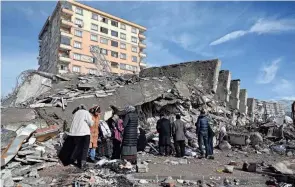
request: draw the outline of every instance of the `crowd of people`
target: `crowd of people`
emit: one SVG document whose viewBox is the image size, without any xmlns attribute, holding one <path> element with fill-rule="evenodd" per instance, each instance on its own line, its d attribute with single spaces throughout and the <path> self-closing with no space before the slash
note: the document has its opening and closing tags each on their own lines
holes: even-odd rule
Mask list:
<svg viewBox="0 0 295 187">
<path fill-rule="evenodd" d="M 138 126 L 138 116 L 135 107 L 131 106 L 126 106 L 123 114 L 113 113 L 111 117 L 105 121 L 100 118 L 101 110 L 99 106 L 95 106 L 87 110 L 84 105 L 81 105 L 72 112 L 73 118 L 71 125 L 68 131 L 63 146 L 58 155 L 64 166 L 72 164 L 77 166 L 82 169 L 87 167 L 87 162 L 91 162 L 95 163 L 98 157 L 102 157 L 104 156 L 113 159 L 123 159 L 129 161 L 133 164 L 137 164 L 137 151 L 144 151 L 147 141 L 144 130 Z M 180 115 L 176 114 L 176 121 L 171 121 L 161 113 L 156 128 L 159 135 L 159 154 L 163 156 L 169 156 L 175 152 L 177 157 L 181 157 L 185 156 L 186 125 L 181 119 Z M 196 123 L 196 130 L 200 152 L 201 154 L 199 158 L 213 158 L 213 138 L 214 134 L 209 124 L 209 119 L 206 114 L 205 110 L 202 110 L 200 115 Z M 174 147 L 172 146 L 171 139 L 173 139 Z M 203 149 L 205 146 L 205 152 Z"/>
</svg>

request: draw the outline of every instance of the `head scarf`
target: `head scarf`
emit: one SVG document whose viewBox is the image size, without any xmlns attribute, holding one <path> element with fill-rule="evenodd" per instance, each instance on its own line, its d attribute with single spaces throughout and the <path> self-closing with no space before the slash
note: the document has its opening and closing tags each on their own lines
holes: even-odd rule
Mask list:
<svg viewBox="0 0 295 187">
<path fill-rule="evenodd" d="M 89 112 L 93 114 L 102 112 L 100 110 L 100 106 L 96 105 L 98 106 L 95 106 L 90 109 L 89 108 Z"/>
<path fill-rule="evenodd" d="M 128 114 L 130 112 L 134 112 L 135 111 L 135 107 L 134 107 L 130 105 L 129 105 L 125 107 L 125 110 Z"/>
</svg>

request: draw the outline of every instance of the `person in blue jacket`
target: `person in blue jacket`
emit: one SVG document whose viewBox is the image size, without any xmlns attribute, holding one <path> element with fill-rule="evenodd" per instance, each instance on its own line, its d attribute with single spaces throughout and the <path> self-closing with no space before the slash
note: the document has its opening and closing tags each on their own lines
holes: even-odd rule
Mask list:
<svg viewBox="0 0 295 187">
<path fill-rule="evenodd" d="M 203 108 L 201 111 L 201 112 L 200 116 L 199 116 L 195 125 L 196 125 L 196 132 L 198 139 L 198 143 L 201 155 L 199 158 L 204 158 L 204 156 L 207 158 L 207 155 L 208 157 L 210 151 L 208 139 L 209 124 L 209 120 L 207 116 L 206 117 L 206 112 Z M 203 145 L 205 146 L 205 156 L 204 154 Z"/>
</svg>

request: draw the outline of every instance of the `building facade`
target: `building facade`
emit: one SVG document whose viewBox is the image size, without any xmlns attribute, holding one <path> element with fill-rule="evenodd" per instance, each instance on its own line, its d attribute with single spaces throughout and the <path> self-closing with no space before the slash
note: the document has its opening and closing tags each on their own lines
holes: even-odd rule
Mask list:
<svg viewBox="0 0 295 187">
<path fill-rule="evenodd" d="M 99 61 L 103 60 L 110 68 L 111 72 L 116 74 L 133 73 L 138 73 L 141 69 L 146 67 L 145 59 L 146 57 L 144 50 L 146 46 L 144 42 L 146 28 L 142 26 L 114 16 L 91 7 L 75 1 L 68 0 L 66 1 L 59 1 L 53 13 L 46 21 L 39 35 L 39 56 L 38 58 L 39 70 L 54 73 L 65 73 L 72 72 L 84 74 L 100 74 L 102 70 Z"/>
</svg>

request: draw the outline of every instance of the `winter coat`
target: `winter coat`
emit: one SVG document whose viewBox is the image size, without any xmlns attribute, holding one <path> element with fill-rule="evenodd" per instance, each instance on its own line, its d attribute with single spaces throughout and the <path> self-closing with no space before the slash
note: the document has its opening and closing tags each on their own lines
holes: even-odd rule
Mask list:
<svg viewBox="0 0 295 187">
<path fill-rule="evenodd" d="M 172 129 L 170 121 L 167 119 L 163 118 L 157 121 L 157 127 L 156 127 L 159 134 L 159 145 L 170 145 L 170 140 Z"/>
<path fill-rule="evenodd" d="M 202 134 L 208 134 L 209 122 L 208 118 L 206 118 L 208 117 L 204 115 L 200 115 L 198 118 L 198 119 L 195 125 L 196 125 L 197 131 L 197 135 L 201 133 Z"/>
<path fill-rule="evenodd" d="M 138 116 L 136 112 L 134 111 L 135 112 L 131 112 L 127 113 L 124 119 L 123 124 L 124 128 L 123 137 L 122 145 L 125 146 L 137 146 L 137 136 L 138 120 Z"/>
<path fill-rule="evenodd" d="M 74 114 L 72 123 L 68 135 L 73 136 L 81 136 L 90 135 L 90 130 L 89 126 L 92 126 L 93 124 L 92 116 L 91 115 L 87 110 L 81 109 L 74 113 Z"/>
<path fill-rule="evenodd" d="M 185 140 L 185 135 L 186 131 L 185 127 L 185 123 L 179 119 L 178 119 L 173 123 L 172 128 L 173 136 L 174 136 L 176 141 L 180 141 Z"/>
<path fill-rule="evenodd" d="M 90 144 L 89 148 L 97 148 L 97 144 L 99 135 L 99 122 L 100 118 L 99 114 L 98 116 L 94 116 L 93 114 L 92 119 L 94 122 L 93 126 L 90 127 L 91 136 L 90 137 Z"/>
</svg>

